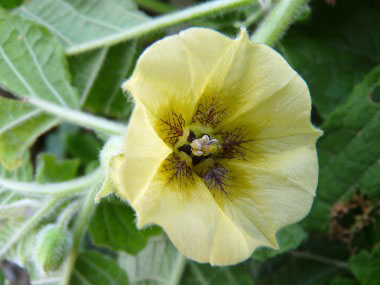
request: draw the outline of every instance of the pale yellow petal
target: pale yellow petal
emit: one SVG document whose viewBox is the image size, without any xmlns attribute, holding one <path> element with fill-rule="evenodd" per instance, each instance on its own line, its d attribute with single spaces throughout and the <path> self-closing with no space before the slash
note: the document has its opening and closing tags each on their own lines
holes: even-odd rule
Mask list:
<svg viewBox="0 0 380 285">
<path fill-rule="evenodd" d="M 124 159 L 117 171 L 119 171 L 115 177 L 115 182 L 118 188 L 118 193 L 125 199 L 130 202 L 132 202 L 138 194 L 141 191 L 149 184 L 163 160 L 170 154 L 171 150 L 157 135 L 152 127 L 142 106 L 137 104 L 130 120 L 125 141 L 123 150 L 124 154 Z"/>
<path fill-rule="evenodd" d="M 146 190 L 132 203 L 137 215 L 137 222 L 139 227 L 152 223 L 162 226 L 170 238 L 180 251 L 190 258 L 200 262 L 206 262 L 216 265 L 225 265 L 234 264 L 242 261 L 249 257 L 255 248 L 262 245 L 266 245 L 270 246 L 270 243 L 265 241 L 259 231 L 247 233 L 225 214 L 217 204 L 210 192 L 200 179 L 195 177 L 190 188 L 180 188 L 176 185 L 164 182 L 157 176 Z"/>
<path fill-rule="evenodd" d="M 217 102 L 217 108 L 225 114 L 219 114 L 222 119 L 218 126 L 218 130 L 238 127 L 244 129 L 251 127 L 255 133 L 265 129 L 266 133 L 262 133 L 255 139 L 268 138 L 274 138 L 273 133 L 278 137 L 290 135 L 318 134 L 310 125 L 310 114 L 311 106 L 310 95 L 306 85 L 302 79 L 289 65 L 284 58 L 271 48 L 264 45 L 250 43 L 246 30 L 242 30 L 240 35 L 229 50 L 210 78 L 198 103 L 204 105 L 213 101 Z M 279 132 L 278 128 L 282 128 L 287 132 Z"/>
<path fill-rule="evenodd" d="M 137 63 L 136 68 L 132 76 L 123 86 L 124 89 L 128 90 L 137 101 L 143 104 L 150 114 L 150 118 L 155 128 L 160 124 L 161 120 L 174 112 L 178 116 L 182 116 L 184 120 L 188 125 L 191 121 L 192 117 L 198 99 L 209 76 L 219 63 L 233 41 L 222 35 L 209 29 L 197 28 L 193 28 L 184 31 L 177 35 L 170 36 L 158 41 L 146 50 L 140 57 Z"/>
<path fill-rule="evenodd" d="M 234 160 L 222 161 L 226 166 L 237 168 L 246 176 L 241 179 L 247 179 L 249 187 L 238 189 L 236 194 L 232 193 L 231 203 L 248 217 L 255 217 L 259 211 L 272 230 L 275 231 L 285 226 L 296 222 L 304 218 L 309 211 L 314 197 L 318 179 L 318 164 L 315 146 L 304 146 L 289 151 L 278 153 L 267 153 L 257 160 L 251 162 Z M 235 220 L 239 223 L 242 221 Z"/>
<path fill-rule="evenodd" d="M 266 151 L 280 151 L 305 145 L 315 144 L 316 140 L 322 133 L 321 131 L 312 126 L 310 122 L 311 104 L 310 95 L 306 84 L 299 75 L 295 76 L 280 89 L 274 93 L 265 97 L 261 95 L 261 102 L 252 95 L 251 110 L 236 114 L 235 118 L 231 120 L 227 119 L 218 127 L 221 129 L 232 129 L 239 128 L 244 130 L 249 138 L 253 140 L 256 147 L 260 147 Z"/>
</svg>

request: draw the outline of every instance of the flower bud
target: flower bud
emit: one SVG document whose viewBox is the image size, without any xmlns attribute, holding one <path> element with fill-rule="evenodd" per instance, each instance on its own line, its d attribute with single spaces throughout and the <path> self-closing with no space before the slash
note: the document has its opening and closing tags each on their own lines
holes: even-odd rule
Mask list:
<svg viewBox="0 0 380 285">
<path fill-rule="evenodd" d="M 37 263 L 43 272 L 50 272 L 58 270 L 65 258 L 69 250 L 70 244 L 70 234 L 65 230 L 54 224 L 50 224 L 52 225 L 48 225 L 41 230 L 38 236 L 37 242 L 36 259 Z"/>
</svg>

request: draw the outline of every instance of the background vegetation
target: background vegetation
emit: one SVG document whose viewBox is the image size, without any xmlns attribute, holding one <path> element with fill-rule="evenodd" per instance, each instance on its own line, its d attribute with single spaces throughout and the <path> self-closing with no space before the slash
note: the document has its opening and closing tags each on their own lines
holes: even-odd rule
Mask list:
<svg viewBox="0 0 380 285">
<path fill-rule="evenodd" d="M 0 285 L 14 273 L 19 285 L 28 273 L 34 284 L 240 284 L 380 284 L 380 2 L 376 0 L 314 0 L 309 2 L 300 0 L 260 1 L 239 0 L 203 1 L 113 0 L 16 0 L 0 0 L 0 256 L 1 262 Z M 175 33 L 189 26 L 209 27 L 234 37 L 241 26 L 247 26 L 253 40 L 272 45 L 309 84 L 313 102 L 312 122 L 326 132 L 318 144 L 320 176 L 317 194 L 312 210 L 306 219 L 279 232 L 280 250 L 258 249 L 250 259 L 236 266 L 212 267 L 187 260 L 178 252 L 157 226 L 139 232 L 135 227 L 133 210 L 116 198 L 105 199 L 95 206 L 94 196 L 102 179 L 102 171 L 98 161 L 98 153 L 109 136 L 122 134 L 134 104 L 120 91 L 120 85 L 131 73 L 138 57 L 147 46 L 166 35 Z"/>
</svg>

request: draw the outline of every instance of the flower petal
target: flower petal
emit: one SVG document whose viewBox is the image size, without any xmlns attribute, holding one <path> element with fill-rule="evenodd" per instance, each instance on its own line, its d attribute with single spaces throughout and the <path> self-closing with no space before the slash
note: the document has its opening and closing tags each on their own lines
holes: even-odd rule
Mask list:
<svg viewBox="0 0 380 285">
<path fill-rule="evenodd" d="M 157 42 L 146 50 L 139 59 L 132 77 L 122 87 L 129 91 L 138 103 L 143 104 L 149 113 L 149 117 L 160 135 L 158 126 L 161 120 L 174 112 L 177 116 L 181 115 L 186 122 L 190 123 L 199 96 L 209 76 L 219 63 L 228 49 L 234 42 L 223 35 L 208 29 L 198 28 L 192 28 L 173 36 L 167 37 Z"/>
<path fill-rule="evenodd" d="M 240 35 L 231 47 L 210 78 L 197 104 L 206 104 L 203 102 L 217 102 L 218 106 L 212 108 L 217 108 L 225 113 L 218 127 L 222 129 L 240 127 L 252 122 L 256 128 L 262 127 L 281 136 L 276 128 L 279 125 L 294 133 L 314 133 L 313 129 L 310 125 L 310 112 L 311 108 L 310 95 L 306 85 L 302 79 L 288 64 L 283 57 L 271 48 L 264 45 L 251 43 L 246 32 L 243 28 Z M 203 109 L 209 109 L 205 105 Z"/>
<path fill-rule="evenodd" d="M 144 192 L 131 204 L 136 211 L 138 227 L 153 223 L 162 226 L 172 241 L 186 256 L 199 262 L 208 262 L 214 265 L 226 265 L 238 263 L 249 257 L 254 249 L 259 246 L 266 245 L 270 246 L 272 244 L 264 239 L 259 230 L 253 231 L 249 234 L 236 225 L 234 221 L 229 218 L 216 203 L 214 198 L 199 177 L 195 177 L 193 182 L 188 188 L 184 187 L 179 187 L 178 184 L 164 182 L 158 175 Z"/>
<path fill-rule="evenodd" d="M 118 193 L 125 199 L 131 203 L 142 189 L 146 187 L 154 176 L 163 160 L 171 153 L 171 149 L 159 138 L 149 122 L 143 107 L 139 104 L 137 104 L 130 120 L 126 137 L 123 149 L 124 153 L 124 159 L 120 166 L 114 179 L 118 187 Z"/>
<path fill-rule="evenodd" d="M 233 167 L 239 169 L 244 174 L 249 186 L 244 189 L 239 189 L 235 196 L 233 192 L 231 202 L 243 213 L 248 217 L 255 216 L 257 212 L 261 213 L 270 228 L 275 231 L 285 226 L 296 222 L 304 218 L 309 211 L 314 197 L 318 179 L 318 164 L 316 150 L 314 145 L 310 145 L 279 153 L 267 153 L 265 156 L 251 162 L 234 160 L 227 160 L 220 162 L 229 167 Z"/>
<path fill-rule="evenodd" d="M 239 128 L 244 130 L 247 136 L 253 140 L 256 148 L 260 147 L 264 151 L 280 151 L 305 145 L 315 144 L 316 140 L 323 133 L 311 125 L 310 121 L 311 103 L 309 92 L 306 83 L 298 75 L 293 77 L 281 88 L 272 94 L 258 98 L 252 95 L 252 100 L 249 111 L 245 111 L 235 115 L 234 119 L 227 119 L 220 125 L 220 129 L 232 129 Z M 246 106 L 250 104 L 246 103 Z"/>
</svg>

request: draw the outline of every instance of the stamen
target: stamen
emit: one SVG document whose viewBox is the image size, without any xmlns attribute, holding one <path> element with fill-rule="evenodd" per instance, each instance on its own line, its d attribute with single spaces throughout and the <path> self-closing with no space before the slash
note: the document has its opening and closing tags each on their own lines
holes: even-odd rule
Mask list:
<svg viewBox="0 0 380 285">
<path fill-rule="evenodd" d="M 215 152 L 216 152 L 219 147 L 218 141 L 215 139 L 210 139 L 209 136 L 205 135 L 202 138 L 193 140 L 190 145 L 191 146 L 193 155 L 198 156 L 207 156 Z"/>
</svg>

